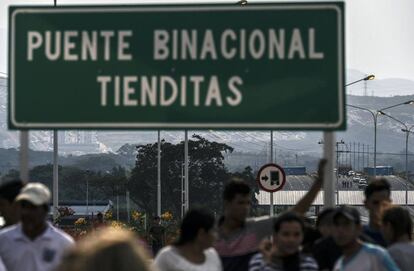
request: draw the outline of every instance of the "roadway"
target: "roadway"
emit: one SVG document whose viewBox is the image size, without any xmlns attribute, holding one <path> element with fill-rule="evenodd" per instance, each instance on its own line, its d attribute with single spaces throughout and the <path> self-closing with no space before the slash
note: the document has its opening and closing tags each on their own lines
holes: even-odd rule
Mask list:
<svg viewBox="0 0 414 271">
<path fill-rule="evenodd" d="M 307 175 L 288 175 L 287 178 L 286 183 L 283 190 L 300 191 L 305 191 L 309 190 L 313 182 L 313 178 Z M 363 188 L 358 188 L 358 183 L 352 181 L 352 177 L 339 176 L 337 185 L 340 190 L 359 191 L 363 191 Z M 392 190 L 405 190 L 406 188 L 405 184 L 405 180 L 399 177 L 392 175 L 388 176 L 380 176 L 386 178 L 390 182 Z M 414 190 L 413 184 L 409 184 L 409 190 Z"/>
</svg>

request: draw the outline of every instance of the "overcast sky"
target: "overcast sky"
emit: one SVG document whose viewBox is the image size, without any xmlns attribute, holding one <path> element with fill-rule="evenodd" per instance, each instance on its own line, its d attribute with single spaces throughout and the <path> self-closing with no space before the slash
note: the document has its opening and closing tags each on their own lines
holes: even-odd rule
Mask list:
<svg viewBox="0 0 414 271">
<path fill-rule="evenodd" d="M 414 81 L 414 32 L 412 28 L 414 24 L 414 0 L 346 0 L 346 68 L 358 70 L 365 73 L 374 73 L 378 79 L 395 78 L 402 78 Z M 7 73 L 7 47 L 8 5 L 53 5 L 53 0 L 46 1 L 42 0 L 29 1 L 19 0 L 0 0 L 0 73 Z M 156 1 L 150 0 L 133 1 L 117 0 L 76 0 L 58 0 L 58 4 L 110 4 L 133 3 L 137 4 L 148 3 L 176 3 L 180 2 L 193 3 L 211 2 L 213 1 L 183 0 L 178 1 L 160 0 Z M 237 2 L 220 0 L 220 3 L 229 2 Z M 249 0 L 252 3 L 260 1 Z M 393 95 L 401 94 L 396 91 Z M 292 2 L 290 1 L 278 1 L 282 2 Z"/>
</svg>

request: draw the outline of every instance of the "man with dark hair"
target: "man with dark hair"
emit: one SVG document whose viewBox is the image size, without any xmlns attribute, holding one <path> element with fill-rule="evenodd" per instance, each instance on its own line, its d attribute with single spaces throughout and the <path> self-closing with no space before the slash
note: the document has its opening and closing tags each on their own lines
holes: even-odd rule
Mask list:
<svg viewBox="0 0 414 271">
<path fill-rule="evenodd" d="M 226 186 L 223 193 L 224 205 L 224 216 L 219 220 L 218 239 L 214 246 L 221 258 L 223 265 L 224 271 L 243 271 L 248 270 L 249 262 L 252 256 L 258 252 L 261 241 L 266 237 L 271 236 L 274 222 L 274 217 L 268 217 L 268 216 L 256 218 L 246 219 L 250 211 L 251 199 L 250 195 L 251 191 L 248 185 L 244 181 L 238 180 L 232 180 Z M 291 211 L 304 215 L 316 197 L 322 186 L 323 182 L 324 168 L 327 160 L 321 160 L 319 164 L 318 175 L 311 188 L 303 198 L 293 207 Z"/>
<path fill-rule="evenodd" d="M 55 269 L 60 262 L 62 256 L 65 250 L 73 244 L 73 240 L 70 236 L 56 228 L 47 222 L 47 218 L 49 210 L 50 192 L 48 188 L 40 183 L 28 183 L 21 191 L 15 200 L 19 203 L 21 212 L 21 223 L 8 227 L 0 232 L 0 258 L 4 261 L 7 271 L 50 271 Z"/>
<path fill-rule="evenodd" d="M 386 247 L 386 243 L 381 232 L 381 221 L 382 213 L 385 208 L 391 204 L 391 188 L 389 182 L 384 178 L 376 179 L 369 183 L 364 192 L 365 197 L 364 204 L 369 213 L 369 224 L 364 226 L 362 236 L 366 241 L 372 242 L 383 247 Z"/>
<path fill-rule="evenodd" d="M 338 208 L 333 217 L 334 224 L 335 226 L 333 236 L 335 241 L 339 247 L 341 247 L 343 254 L 335 264 L 334 271 L 365 271 L 369 270 L 382 271 L 399 271 L 399 269 L 386 250 L 379 246 L 362 242 L 359 238 L 362 230 L 360 215 L 357 209 L 347 206 L 343 206 Z"/>
<path fill-rule="evenodd" d="M 0 186 L 0 214 L 4 219 L 5 223 L 3 227 L 7 227 L 15 224 L 19 222 L 20 217 L 20 213 L 19 211 L 18 204 L 15 203 L 15 199 L 24 185 L 21 180 L 15 180 L 5 183 Z"/>
<path fill-rule="evenodd" d="M 402 271 L 408 271 L 413 270 L 414 266 L 414 244 L 412 241 L 413 223 L 410 214 L 408 210 L 398 206 L 396 206 L 386 210 L 383 215 L 382 220 L 382 232 L 385 239 L 390 246 L 388 247 L 388 251 L 398 266 Z"/>
<path fill-rule="evenodd" d="M 332 270 L 337 260 L 342 254 L 341 250 L 334 240 L 332 235 L 334 230 L 333 217 L 336 211 L 336 208 L 327 208 L 318 214 L 316 226 L 322 237 L 315 242 L 312 248 L 312 254 L 319 266 L 319 270 Z"/>
<path fill-rule="evenodd" d="M 269 271 L 288 271 L 292 270 L 299 271 L 318 271 L 318 265 L 315 260 L 311 257 L 306 256 L 300 253 L 300 246 L 304 238 L 305 225 L 302 219 L 298 214 L 291 212 L 286 212 L 275 219 L 273 234 L 273 245 L 269 253 L 266 255 L 259 253 L 252 257 L 249 266 L 249 271 L 260 271 L 264 270 Z"/>
</svg>

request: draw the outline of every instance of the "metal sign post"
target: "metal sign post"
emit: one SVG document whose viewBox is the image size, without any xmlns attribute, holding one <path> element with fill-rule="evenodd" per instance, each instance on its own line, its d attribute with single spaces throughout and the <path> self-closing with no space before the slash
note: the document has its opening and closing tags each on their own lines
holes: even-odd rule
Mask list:
<svg viewBox="0 0 414 271">
<path fill-rule="evenodd" d="M 260 168 L 257 174 L 256 180 L 258 183 L 259 187 L 263 190 L 268 192 L 273 193 L 282 189 L 286 182 L 286 176 L 285 172 L 282 167 L 276 164 L 270 163 L 265 165 Z"/>
<path fill-rule="evenodd" d="M 324 132 L 324 158 L 327 159 L 327 164 L 325 169 L 324 184 L 324 208 L 331 207 L 335 207 L 335 188 L 334 184 L 335 184 L 334 162 L 335 152 L 335 136 L 334 132 Z"/>
</svg>

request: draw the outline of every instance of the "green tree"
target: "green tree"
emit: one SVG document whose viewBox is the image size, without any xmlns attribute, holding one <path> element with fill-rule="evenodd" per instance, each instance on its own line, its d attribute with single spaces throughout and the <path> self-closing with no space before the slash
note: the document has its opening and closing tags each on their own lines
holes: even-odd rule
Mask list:
<svg viewBox="0 0 414 271">
<path fill-rule="evenodd" d="M 223 163 L 224 158 L 223 153 L 233 151 L 233 149 L 228 145 L 210 141 L 198 135 L 193 135 L 189 142 L 189 184 L 190 196 L 189 200 L 191 206 L 203 206 L 207 207 L 211 210 L 217 212 L 221 210 L 221 196 L 224 183 L 228 178 L 229 174 Z M 154 214 L 156 212 L 157 178 L 157 143 L 137 146 L 136 166 L 132 171 L 128 186 L 131 192 L 131 199 L 147 212 Z M 181 211 L 181 188 L 184 157 L 184 142 L 173 144 L 163 140 L 161 152 L 162 209 L 172 211 L 175 216 L 179 216 Z"/>
</svg>

